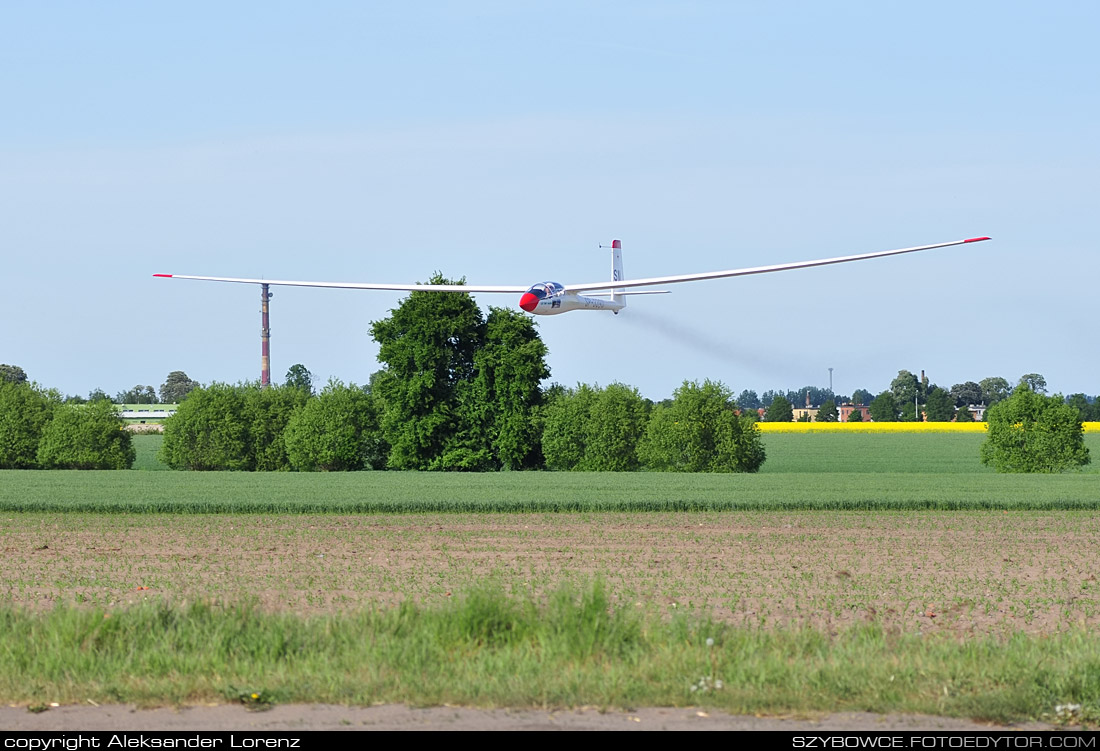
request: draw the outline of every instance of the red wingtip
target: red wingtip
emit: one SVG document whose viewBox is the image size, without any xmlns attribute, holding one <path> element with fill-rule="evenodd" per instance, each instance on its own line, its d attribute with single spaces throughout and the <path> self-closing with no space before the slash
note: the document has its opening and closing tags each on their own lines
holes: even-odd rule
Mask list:
<svg viewBox="0 0 1100 751">
<path fill-rule="evenodd" d="M 964 240 L 965 243 L 977 242 L 981 241 L 990 240 L 990 237 L 975 237 Z"/>
<path fill-rule="evenodd" d="M 173 276 L 170 274 L 154 274 L 153 277 L 159 277 L 170 278 Z"/>
<path fill-rule="evenodd" d="M 614 249 L 621 249 L 621 241 L 619 240 L 613 240 L 612 247 Z"/>
</svg>

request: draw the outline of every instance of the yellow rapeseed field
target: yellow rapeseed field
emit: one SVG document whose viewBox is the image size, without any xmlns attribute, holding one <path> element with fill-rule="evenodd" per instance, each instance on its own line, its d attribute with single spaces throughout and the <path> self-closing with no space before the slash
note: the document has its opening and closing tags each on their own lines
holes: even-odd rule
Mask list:
<svg viewBox="0 0 1100 751">
<path fill-rule="evenodd" d="M 851 432 L 876 433 L 985 433 L 987 423 L 981 422 L 959 423 L 937 422 L 851 422 L 820 423 L 792 422 L 787 423 L 759 422 L 758 426 L 763 433 Z M 1083 422 L 1085 432 L 1100 432 L 1100 422 Z"/>
</svg>

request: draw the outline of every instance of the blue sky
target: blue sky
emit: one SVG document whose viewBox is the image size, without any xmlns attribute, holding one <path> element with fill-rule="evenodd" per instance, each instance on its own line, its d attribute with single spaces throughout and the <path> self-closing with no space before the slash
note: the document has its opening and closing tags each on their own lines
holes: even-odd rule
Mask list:
<svg viewBox="0 0 1100 751">
<path fill-rule="evenodd" d="M 117 392 L 181 369 L 202 382 L 259 378 L 259 294 L 254 287 L 154 279 L 152 273 L 390 282 L 426 280 L 434 271 L 484 284 L 593 281 L 610 274 L 604 243 L 622 239 L 627 276 L 654 276 L 803 260 L 990 235 L 994 241 L 865 263 L 675 286 L 670 295 L 633 298 L 622 316 L 581 312 L 539 320 L 554 380 L 567 384 L 624 382 L 659 400 L 686 379 L 719 378 L 736 391 L 827 385 L 831 366 L 837 392 L 881 391 L 902 367 L 942 384 L 1042 372 L 1052 391 L 1100 393 L 1094 356 L 1098 147 L 1100 5 L 1088 2 L 854 3 L 627 2 L 295 3 L 7 3 L 0 6 L 0 254 L 0 361 L 22 366 L 34 380 L 68 393 Z M 398 304 L 400 294 L 285 288 L 272 301 L 272 360 L 276 381 L 296 362 L 325 378 L 364 383 L 379 366 L 368 326 Z M 514 306 L 510 297 L 482 295 L 481 305 Z"/>
</svg>

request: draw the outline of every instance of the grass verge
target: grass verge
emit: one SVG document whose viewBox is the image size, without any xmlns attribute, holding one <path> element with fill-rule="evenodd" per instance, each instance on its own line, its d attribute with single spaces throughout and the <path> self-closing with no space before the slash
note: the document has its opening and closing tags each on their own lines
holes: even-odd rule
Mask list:
<svg viewBox="0 0 1100 751">
<path fill-rule="evenodd" d="M 265 613 L 246 605 L 146 605 L 114 611 L 61 608 L 37 614 L 11 609 L 0 610 L 0 699 L 30 707 L 50 702 L 131 702 L 146 706 L 222 701 L 243 703 L 257 710 L 281 702 L 452 704 L 489 707 L 569 707 L 590 705 L 613 708 L 701 705 L 740 714 L 851 711 L 925 713 L 1003 722 L 1043 718 L 1058 704 L 1082 704 L 1080 719 L 1095 722 L 1100 685 L 1100 636 L 1082 631 L 1045 638 L 1022 636 L 958 640 L 891 631 L 873 623 L 832 634 L 812 630 L 772 631 L 736 628 L 687 615 L 668 619 L 614 608 L 599 582 L 583 590 L 559 589 L 542 603 L 478 589 L 435 609 L 407 603 L 391 608 L 314 617 Z"/>
</svg>

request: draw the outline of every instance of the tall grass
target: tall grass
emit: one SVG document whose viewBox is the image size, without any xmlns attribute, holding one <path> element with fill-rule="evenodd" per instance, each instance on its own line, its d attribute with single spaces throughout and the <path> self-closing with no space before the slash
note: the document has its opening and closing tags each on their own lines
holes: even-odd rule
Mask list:
<svg viewBox="0 0 1100 751">
<path fill-rule="evenodd" d="M 1100 685 L 1100 636 L 1082 631 L 1050 637 L 975 638 L 964 641 L 889 631 L 873 624 L 832 635 L 815 631 L 771 631 L 737 628 L 687 616 L 666 619 L 613 608 L 599 583 L 580 591 L 560 589 L 545 604 L 479 589 L 442 607 L 426 608 L 407 603 L 391 608 L 309 618 L 261 612 L 247 605 L 148 605 L 113 611 L 62 608 L 39 614 L 0 609 L 0 699 L 12 703 L 133 702 L 139 704 L 185 704 L 229 699 L 256 705 L 280 702 L 455 704 L 514 707 L 704 705 L 737 713 L 831 711 L 915 712 L 1004 721 L 1041 717 L 1059 703 L 1081 703 L 1088 718 L 1096 716 Z"/>
</svg>

